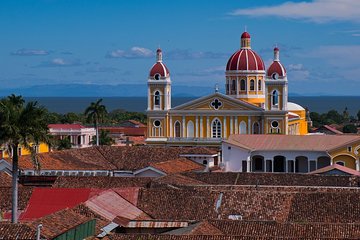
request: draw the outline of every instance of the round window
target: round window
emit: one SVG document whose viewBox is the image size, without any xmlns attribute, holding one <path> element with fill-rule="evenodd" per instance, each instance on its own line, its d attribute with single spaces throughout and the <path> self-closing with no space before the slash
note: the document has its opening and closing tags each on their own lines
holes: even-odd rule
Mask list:
<svg viewBox="0 0 360 240">
<path fill-rule="evenodd" d="M 160 74 L 158 73 L 157 72 L 154 76 L 155 81 L 156 80 L 159 80 L 160 78 Z"/>
<path fill-rule="evenodd" d="M 271 125 L 273 128 L 277 128 L 279 125 L 280 124 L 276 121 L 272 121 L 271 124 Z"/>
<path fill-rule="evenodd" d="M 160 127 L 161 123 L 160 120 L 155 120 L 153 123 L 155 127 Z"/>
</svg>

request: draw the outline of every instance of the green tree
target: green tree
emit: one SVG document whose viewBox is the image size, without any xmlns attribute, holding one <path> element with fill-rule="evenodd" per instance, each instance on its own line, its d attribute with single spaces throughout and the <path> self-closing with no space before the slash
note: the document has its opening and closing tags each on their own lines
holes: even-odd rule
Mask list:
<svg viewBox="0 0 360 240">
<path fill-rule="evenodd" d="M 57 146 L 57 150 L 71 149 L 72 145 L 70 139 L 66 137 L 67 138 L 59 139 L 56 141 Z"/>
<path fill-rule="evenodd" d="M 107 111 L 105 105 L 102 105 L 102 99 L 99 99 L 95 102 L 91 102 L 90 106 L 86 108 L 85 113 L 84 113 L 88 120 L 93 122 L 96 130 L 96 145 L 99 146 L 99 132 L 98 125 L 101 120 L 102 122 L 102 120 L 107 113 Z"/>
<path fill-rule="evenodd" d="M 360 121 L 360 109 L 357 114 L 358 121 Z"/>
<path fill-rule="evenodd" d="M 31 158 L 33 161 L 36 168 L 38 171 L 40 166 L 36 154 L 36 146 L 42 142 L 49 143 L 49 138 L 47 124 L 47 112 L 45 108 L 38 106 L 37 102 L 28 102 L 27 105 L 22 97 L 13 94 L 5 98 L 0 100 L 0 143 L 6 146 L 12 159 L 12 172 L 13 176 L 12 181 L 12 222 L 17 224 L 18 193 L 18 150 L 19 146 L 28 149 L 31 153 Z"/>
<path fill-rule="evenodd" d="M 109 136 L 109 131 L 107 130 L 101 130 L 100 132 L 99 141 L 99 145 L 106 145 L 110 146 L 115 143 L 114 139 Z M 96 137 L 95 135 L 92 139 L 91 144 L 94 145 L 98 142 L 96 142 Z"/>
<path fill-rule="evenodd" d="M 77 114 L 73 112 L 69 112 L 69 113 L 64 114 L 62 119 L 62 123 L 66 123 L 73 124 L 75 122 L 79 122 L 81 121 L 81 117 Z"/>
<path fill-rule="evenodd" d="M 357 133 L 357 131 L 358 131 L 356 126 L 353 124 L 348 124 L 343 127 L 343 132 L 346 133 Z"/>
</svg>

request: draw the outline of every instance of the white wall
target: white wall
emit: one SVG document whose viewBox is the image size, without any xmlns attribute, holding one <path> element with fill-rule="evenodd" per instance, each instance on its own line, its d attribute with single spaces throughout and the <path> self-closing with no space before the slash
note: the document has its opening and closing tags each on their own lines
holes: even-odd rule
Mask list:
<svg viewBox="0 0 360 240">
<path fill-rule="evenodd" d="M 223 143 L 222 146 L 223 162 L 225 166 L 225 171 L 227 172 L 231 171 L 236 172 L 241 172 L 242 170 L 242 161 L 247 159 L 250 155 L 250 153 L 248 150 L 244 150 L 238 147 L 225 143 Z"/>
</svg>

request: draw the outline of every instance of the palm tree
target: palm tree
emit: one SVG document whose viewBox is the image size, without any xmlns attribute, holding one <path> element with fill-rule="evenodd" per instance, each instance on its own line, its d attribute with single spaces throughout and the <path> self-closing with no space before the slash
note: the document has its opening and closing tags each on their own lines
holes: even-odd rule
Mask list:
<svg viewBox="0 0 360 240">
<path fill-rule="evenodd" d="M 93 122 L 96 130 L 96 146 L 99 146 L 99 133 L 98 126 L 99 122 L 103 119 L 104 116 L 107 112 L 105 105 L 101 104 L 102 100 L 103 99 L 99 99 L 95 102 L 91 102 L 90 106 L 86 108 L 85 113 L 83 113 L 87 116 L 88 120 Z"/>
<path fill-rule="evenodd" d="M 115 143 L 114 139 L 110 136 L 109 135 L 110 132 L 107 130 L 101 130 L 99 136 L 99 145 L 105 145 L 110 146 Z M 90 143 L 93 145 L 97 144 L 96 143 L 96 137 L 95 135 Z"/>
<path fill-rule="evenodd" d="M 0 100 L 0 144 L 4 144 L 8 150 L 12 160 L 12 172 L 13 176 L 12 181 L 12 222 L 17 223 L 18 190 L 18 152 L 19 146 L 28 149 L 31 153 L 32 159 L 36 164 L 36 169 L 39 169 L 39 166 L 36 155 L 36 146 L 41 142 L 49 143 L 49 138 L 46 120 L 47 115 L 46 110 L 42 107 L 38 106 L 37 102 L 30 102 L 25 105 L 24 99 L 20 96 L 16 96 L 13 94 L 4 99 Z"/>
</svg>

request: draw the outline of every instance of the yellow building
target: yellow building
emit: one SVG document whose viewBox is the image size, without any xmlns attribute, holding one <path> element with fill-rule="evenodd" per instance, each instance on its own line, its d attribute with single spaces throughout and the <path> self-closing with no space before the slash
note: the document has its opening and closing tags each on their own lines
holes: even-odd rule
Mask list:
<svg viewBox="0 0 360 240">
<path fill-rule="evenodd" d="M 37 147 L 36 145 L 36 152 L 39 153 L 49 152 L 50 150 L 49 146 L 48 145 L 44 143 L 40 143 Z M 18 149 L 18 156 L 26 155 L 30 155 L 30 151 L 29 150 L 25 148 L 20 146 Z M 8 151 L 7 153 L 6 149 L 2 148 L 1 150 L 0 148 L 0 153 L 2 158 L 8 158 L 9 156 Z"/>
<path fill-rule="evenodd" d="M 172 145 L 192 145 L 219 146 L 222 139 L 227 139 L 230 134 L 281 134 L 304 135 L 308 133 L 305 109 L 297 104 L 288 102 L 288 82 L 285 68 L 280 62 L 278 47 L 274 48 L 274 59 L 266 72 L 264 62 L 258 54 L 251 49 L 251 39 L 249 33 L 244 32 L 241 37 L 241 47 L 228 60 L 225 73 L 226 89 L 226 94 L 220 93 L 217 88 L 213 94 L 199 98 L 184 104 L 171 108 L 171 85 L 170 72 L 162 60 L 162 51 L 158 48 L 156 62 L 151 68 L 148 80 L 148 106 L 147 110 L 148 122 L 148 133 L 147 144 Z"/>
</svg>

